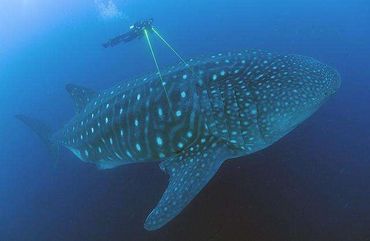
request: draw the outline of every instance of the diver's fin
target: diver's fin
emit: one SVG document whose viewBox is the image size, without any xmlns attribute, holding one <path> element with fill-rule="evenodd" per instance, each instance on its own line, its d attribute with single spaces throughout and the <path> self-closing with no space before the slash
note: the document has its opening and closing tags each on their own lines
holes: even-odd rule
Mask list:
<svg viewBox="0 0 370 241">
<path fill-rule="evenodd" d="M 59 156 L 59 146 L 57 143 L 53 143 L 51 140 L 52 131 L 50 127 L 41 121 L 24 115 L 16 115 L 15 118 L 16 118 L 22 122 L 36 133 L 44 143 L 47 147 L 53 158 L 55 162 L 58 160 Z"/>
<path fill-rule="evenodd" d="M 217 140 L 213 137 L 201 139 L 203 144 L 195 145 L 192 147 L 185 150 L 177 156 L 166 160 L 159 165 L 164 171 L 170 175 L 169 184 L 161 199 L 153 211 L 149 215 L 146 220 L 144 226 L 148 230 L 154 230 L 161 227 L 171 220 L 181 212 L 201 190 L 215 174 L 225 159 L 231 156 L 229 148 L 226 146 L 225 142 Z"/>
<path fill-rule="evenodd" d="M 67 92 L 69 93 L 74 101 L 75 109 L 77 113 L 80 113 L 92 99 L 96 98 L 97 94 L 96 92 L 90 89 L 80 86 L 72 84 L 67 84 L 66 87 Z"/>
</svg>

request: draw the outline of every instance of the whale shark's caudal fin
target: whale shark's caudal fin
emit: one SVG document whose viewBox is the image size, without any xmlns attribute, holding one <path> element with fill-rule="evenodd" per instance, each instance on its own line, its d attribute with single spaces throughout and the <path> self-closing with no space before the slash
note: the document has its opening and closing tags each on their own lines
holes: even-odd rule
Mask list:
<svg viewBox="0 0 370 241">
<path fill-rule="evenodd" d="M 56 143 L 52 142 L 50 138 L 51 138 L 52 131 L 50 127 L 41 121 L 24 115 L 16 115 L 15 118 L 16 118 L 22 122 L 36 133 L 41 139 L 47 147 L 53 158 L 55 162 L 58 160 L 59 154 L 59 145 Z"/>
<path fill-rule="evenodd" d="M 97 94 L 95 91 L 88 88 L 72 84 L 67 84 L 65 88 L 66 88 L 67 91 L 71 96 L 74 102 L 75 108 L 76 113 L 80 113 L 92 99 L 96 98 Z"/>
<path fill-rule="evenodd" d="M 154 230 L 158 229 L 167 223 L 179 214 L 203 188 L 215 174 L 225 159 L 232 156 L 232 151 L 227 145 L 227 144 L 213 137 L 209 137 L 207 138 L 203 138 L 200 142 L 185 150 L 176 157 L 170 158 L 161 163 L 160 167 L 168 174 L 170 175 L 169 184 L 161 199 L 157 205 L 147 218 L 144 225 L 145 229 L 150 230 Z"/>
</svg>

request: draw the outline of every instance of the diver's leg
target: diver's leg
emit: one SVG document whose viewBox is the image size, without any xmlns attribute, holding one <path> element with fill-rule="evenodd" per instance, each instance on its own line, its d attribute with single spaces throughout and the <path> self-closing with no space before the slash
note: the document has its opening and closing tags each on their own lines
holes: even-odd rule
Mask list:
<svg viewBox="0 0 370 241">
<path fill-rule="evenodd" d="M 125 33 L 125 34 L 120 35 L 114 38 L 103 44 L 103 45 L 105 48 L 109 47 L 113 47 L 121 43 L 122 42 L 126 42 L 130 41 L 130 35 L 129 33 Z"/>
</svg>

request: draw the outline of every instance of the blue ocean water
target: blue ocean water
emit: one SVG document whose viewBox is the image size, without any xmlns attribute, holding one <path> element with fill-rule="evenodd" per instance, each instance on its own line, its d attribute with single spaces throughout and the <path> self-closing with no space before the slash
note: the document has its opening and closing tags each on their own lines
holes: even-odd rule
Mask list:
<svg viewBox="0 0 370 241">
<path fill-rule="evenodd" d="M 0 0 L 0 147 L 0 241 L 128 240 L 139 241 L 193 240 L 242 241 L 246 240 L 303 241 L 323 240 L 357 241 L 370 240 L 370 130 L 367 125 L 370 121 L 370 56 L 370 2 L 365 0 L 340 1 L 328 0 L 275 1 L 269 0 L 162 1 L 146 0 L 86 1 Z M 286 137 L 266 150 L 224 164 L 217 174 L 182 214 L 160 230 L 152 232 L 144 230 L 143 223 L 148 213 L 158 201 L 167 184 L 167 176 L 154 164 L 139 164 L 103 171 L 82 162 L 65 150 L 56 168 L 42 142 L 31 131 L 15 120 L 14 115 L 20 113 L 28 114 L 51 123 L 55 129 L 62 127 L 74 114 L 72 102 L 63 87 L 68 83 L 76 83 L 100 90 L 132 77 L 156 71 L 144 39 L 110 49 L 101 48 L 101 43 L 117 34 L 127 30 L 131 23 L 145 17 L 153 17 L 162 34 L 187 58 L 227 51 L 247 49 L 261 49 L 279 53 L 290 53 L 311 56 L 336 68 L 342 76 L 342 86 L 338 93 L 313 116 Z M 158 41 L 153 41 L 161 67 L 177 63 L 176 57 Z"/>
</svg>

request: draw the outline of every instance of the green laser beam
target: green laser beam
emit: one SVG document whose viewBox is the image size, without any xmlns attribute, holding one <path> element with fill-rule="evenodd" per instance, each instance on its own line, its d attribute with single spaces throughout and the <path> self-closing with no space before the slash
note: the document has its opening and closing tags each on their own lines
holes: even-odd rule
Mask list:
<svg viewBox="0 0 370 241">
<path fill-rule="evenodd" d="M 169 50 L 172 50 L 179 59 L 184 63 L 186 67 L 188 67 L 190 71 L 191 71 L 193 75 L 199 78 L 200 78 L 194 71 L 190 66 L 181 56 L 165 39 L 159 34 L 158 30 L 157 30 L 153 27 L 152 26 L 152 30 L 162 41 L 163 42 L 171 49 Z"/>
<path fill-rule="evenodd" d="M 154 27 L 152 27 L 153 32 L 169 47 L 182 62 L 187 66 L 189 66 L 189 65 L 181 56 L 168 42 L 164 39 Z"/>
<path fill-rule="evenodd" d="M 153 49 L 148 33 L 146 29 L 144 29 L 144 31 L 151 53 L 157 69 L 157 74 L 158 74 L 163 88 L 168 102 L 171 113 L 173 115 L 172 107 L 168 94 L 167 90 L 166 90 L 162 75 L 160 69 L 154 52 Z"/>
</svg>

